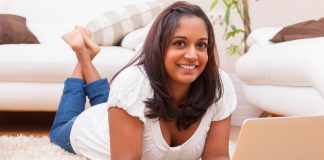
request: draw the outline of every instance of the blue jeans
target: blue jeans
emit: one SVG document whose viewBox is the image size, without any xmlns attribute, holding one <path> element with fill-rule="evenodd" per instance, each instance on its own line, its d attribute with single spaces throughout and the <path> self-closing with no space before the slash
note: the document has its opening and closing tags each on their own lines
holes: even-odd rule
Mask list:
<svg viewBox="0 0 324 160">
<path fill-rule="evenodd" d="M 50 141 L 58 145 L 67 151 L 73 153 L 75 153 L 72 148 L 70 141 L 70 135 L 73 124 L 78 115 L 82 113 L 85 109 L 86 97 L 87 95 L 91 105 L 92 106 L 98 104 L 107 102 L 108 97 L 110 88 L 107 79 L 101 79 L 93 82 L 87 85 L 83 80 L 76 78 L 67 78 L 64 83 L 64 88 L 60 103 L 58 109 L 56 113 L 55 118 L 50 131 Z"/>
</svg>

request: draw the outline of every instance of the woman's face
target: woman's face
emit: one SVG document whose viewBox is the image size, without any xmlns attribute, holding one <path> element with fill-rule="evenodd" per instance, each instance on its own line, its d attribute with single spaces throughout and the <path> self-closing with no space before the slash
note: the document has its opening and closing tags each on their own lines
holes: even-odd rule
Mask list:
<svg viewBox="0 0 324 160">
<path fill-rule="evenodd" d="M 182 16 L 179 21 L 177 28 L 174 35 L 171 39 L 171 43 L 166 47 L 166 52 L 164 62 L 165 68 L 168 76 L 167 79 L 168 84 L 184 85 L 189 85 L 198 78 L 203 71 L 207 63 L 208 59 L 207 47 L 208 45 L 208 34 L 206 25 L 203 19 L 195 16 Z"/>
</svg>

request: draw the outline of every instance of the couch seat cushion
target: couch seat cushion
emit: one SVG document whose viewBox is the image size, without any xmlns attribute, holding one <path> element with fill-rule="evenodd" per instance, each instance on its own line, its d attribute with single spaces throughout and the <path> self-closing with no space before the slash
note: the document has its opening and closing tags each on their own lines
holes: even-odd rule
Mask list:
<svg viewBox="0 0 324 160">
<path fill-rule="evenodd" d="M 65 78 L 71 75 L 72 72 L 77 61 L 75 54 L 69 47 L 69 46 L 63 42 L 56 44 L 39 44 L 35 45 L 27 44 L 29 45 L 22 44 L 0 45 L 0 51 L 1 55 L 0 62 L 0 82 L 63 82 Z M 135 52 L 127 49 L 115 46 L 110 46 L 108 47 L 102 47 L 101 51 L 94 60 L 93 62 L 97 68 L 102 77 L 106 77 L 109 79 L 135 55 Z"/>
</svg>

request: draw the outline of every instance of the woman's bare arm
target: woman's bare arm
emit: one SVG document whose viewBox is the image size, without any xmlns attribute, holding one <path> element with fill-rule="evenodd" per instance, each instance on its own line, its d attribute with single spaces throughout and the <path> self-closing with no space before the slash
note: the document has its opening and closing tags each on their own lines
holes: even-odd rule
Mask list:
<svg viewBox="0 0 324 160">
<path fill-rule="evenodd" d="M 229 155 L 229 145 L 230 125 L 231 120 L 230 122 L 231 117 L 230 116 L 220 121 L 215 121 L 211 123 L 211 126 L 209 131 L 208 134 L 202 157 L 202 160 L 230 160 Z"/>
<path fill-rule="evenodd" d="M 110 143 L 110 151 L 112 160 L 140 160 L 142 151 L 142 142 L 144 125 L 138 118 L 130 115 L 124 110 L 116 107 L 113 107 L 108 110 L 109 123 Z"/>
</svg>

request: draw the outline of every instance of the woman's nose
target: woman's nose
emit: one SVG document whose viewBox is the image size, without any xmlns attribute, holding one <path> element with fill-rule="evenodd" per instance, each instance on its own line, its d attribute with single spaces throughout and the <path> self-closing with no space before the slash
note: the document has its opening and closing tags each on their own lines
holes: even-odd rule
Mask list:
<svg viewBox="0 0 324 160">
<path fill-rule="evenodd" d="M 184 57 L 189 60 L 192 61 L 196 61 L 198 59 L 197 52 L 194 46 L 191 46 L 191 48 L 190 46 L 186 52 Z"/>
</svg>

